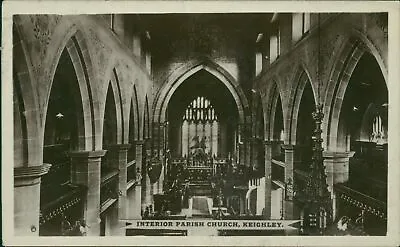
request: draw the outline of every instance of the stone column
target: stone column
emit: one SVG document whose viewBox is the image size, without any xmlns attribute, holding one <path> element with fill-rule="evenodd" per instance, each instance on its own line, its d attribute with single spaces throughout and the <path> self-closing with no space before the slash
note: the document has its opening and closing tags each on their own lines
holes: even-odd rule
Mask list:
<svg viewBox="0 0 400 247">
<path fill-rule="evenodd" d="M 118 198 L 117 207 L 110 209 L 116 211 L 111 213 L 110 221 L 111 233 L 112 235 L 123 236 L 125 235 L 125 231 L 122 227 L 124 226 L 124 222 L 121 222 L 120 219 L 126 219 L 127 211 L 127 157 L 127 152 L 131 144 L 115 144 L 108 146 L 108 151 L 109 167 L 119 170 L 118 177 L 118 189 L 117 187 L 119 197 Z"/>
<path fill-rule="evenodd" d="M 167 138 L 166 134 L 167 122 L 163 123 L 160 123 L 159 126 L 159 138 L 158 157 L 162 157 L 164 153 L 166 146 L 166 142 L 167 142 L 166 138 Z"/>
<path fill-rule="evenodd" d="M 147 206 L 151 204 L 151 186 L 150 179 L 147 173 L 147 163 L 151 161 L 150 160 L 152 156 L 152 152 L 150 144 L 150 140 L 146 140 L 145 143 L 145 156 L 142 163 L 142 206 L 143 212 Z"/>
<path fill-rule="evenodd" d="M 243 124 L 239 124 L 238 130 L 239 134 L 238 150 L 239 158 L 238 163 L 243 166 L 245 165 L 245 143 L 244 138 L 245 140 L 244 131 L 244 126 Z"/>
<path fill-rule="evenodd" d="M 51 166 L 50 164 L 44 164 L 40 166 L 18 167 L 14 169 L 14 234 L 17 236 L 39 236 L 39 225 L 40 203 L 40 188 L 41 176 L 45 175 L 49 170 Z"/>
<path fill-rule="evenodd" d="M 98 150 L 94 151 L 74 151 L 69 153 L 71 160 L 72 170 L 73 172 L 71 177 L 72 183 L 83 185 L 87 188 L 86 198 L 84 200 L 84 218 L 88 226 L 87 236 L 100 236 L 100 195 L 101 173 L 101 158 L 105 155 L 106 151 L 104 150 Z"/>
<path fill-rule="evenodd" d="M 334 184 L 338 183 L 342 183 L 348 181 L 349 177 L 349 159 L 354 156 L 354 152 L 335 152 L 325 151 L 323 152 L 324 162 L 325 168 L 327 176 L 327 183 L 330 191 L 332 191 L 332 188 Z"/>
<path fill-rule="evenodd" d="M 164 143 L 164 123 L 153 123 L 153 133 L 152 138 L 154 154 L 153 152 L 152 155 L 156 154 L 157 156 L 157 157 L 161 154 Z"/>
<path fill-rule="evenodd" d="M 244 126 L 244 131 L 241 133 L 244 134 L 245 155 L 245 164 L 248 168 L 249 167 L 252 165 L 251 155 L 252 157 L 252 149 L 251 151 L 252 145 L 252 140 L 253 138 L 251 136 L 251 119 L 249 119 L 249 116 L 245 118 L 247 123 Z"/>
<path fill-rule="evenodd" d="M 129 206 L 127 216 L 130 219 L 138 219 L 141 217 L 142 191 L 142 171 L 143 153 L 143 149 L 144 141 L 143 140 L 139 140 L 135 142 L 136 155 L 135 159 L 136 179 L 136 183 L 135 187 L 131 189 L 131 190 L 128 194 L 128 204 Z"/>
<path fill-rule="evenodd" d="M 289 183 L 291 181 L 292 185 L 294 181 L 294 174 L 295 152 L 295 146 L 293 145 L 283 145 L 283 147 L 285 151 L 285 184 Z M 294 213 L 294 207 L 292 197 L 293 199 L 293 194 L 286 194 L 286 190 L 284 194 L 285 195 L 284 202 L 284 214 L 283 214 L 285 219 L 293 219 Z"/>
<path fill-rule="evenodd" d="M 326 171 L 327 179 L 328 190 L 330 191 L 332 200 L 333 212 L 333 216 L 334 220 L 336 217 L 335 213 L 337 212 L 336 207 L 336 196 L 333 189 L 334 184 L 347 182 L 349 178 L 349 159 L 354 156 L 354 152 L 334 152 L 326 151 L 323 152 L 325 171 Z"/>
<path fill-rule="evenodd" d="M 240 205 L 239 203 L 240 207 L 240 214 L 246 214 L 246 190 L 243 194 L 243 192 L 240 192 L 239 201 Z"/>
<path fill-rule="evenodd" d="M 264 142 L 265 154 L 265 204 L 264 215 L 266 219 L 270 219 L 271 217 L 271 200 L 272 180 L 272 148 L 273 142 L 271 141 L 266 141 Z"/>
</svg>

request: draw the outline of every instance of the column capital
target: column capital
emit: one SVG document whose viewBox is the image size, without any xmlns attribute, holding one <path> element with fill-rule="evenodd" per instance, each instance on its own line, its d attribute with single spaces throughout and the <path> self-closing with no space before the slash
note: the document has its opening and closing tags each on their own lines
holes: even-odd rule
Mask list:
<svg viewBox="0 0 400 247">
<path fill-rule="evenodd" d="M 296 147 L 296 145 L 290 144 L 283 144 L 282 147 L 284 150 L 294 150 Z"/>
<path fill-rule="evenodd" d="M 323 157 L 328 159 L 345 158 L 350 158 L 354 156 L 355 152 L 353 151 L 341 152 L 327 151 L 323 151 Z"/>
<path fill-rule="evenodd" d="M 136 145 L 144 145 L 145 141 L 146 140 L 135 140 L 134 143 Z"/>
<path fill-rule="evenodd" d="M 16 167 L 14 169 L 14 178 L 18 179 L 31 178 L 35 178 L 40 177 L 46 174 L 49 170 L 52 165 L 50 164 L 44 163 L 44 164 L 37 166 Z"/>
<path fill-rule="evenodd" d="M 72 151 L 68 152 L 68 156 L 72 158 L 98 158 L 102 157 L 106 154 L 107 150 L 95 150 L 93 151 Z"/>
</svg>

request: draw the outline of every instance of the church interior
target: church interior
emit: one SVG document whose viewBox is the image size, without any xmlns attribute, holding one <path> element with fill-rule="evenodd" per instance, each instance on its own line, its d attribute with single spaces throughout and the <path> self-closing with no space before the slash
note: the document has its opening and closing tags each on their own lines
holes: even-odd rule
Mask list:
<svg viewBox="0 0 400 247">
<path fill-rule="evenodd" d="M 18 236 L 85 236 L 190 235 L 196 233 L 185 231 L 125 229 L 125 219 L 198 219 L 303 220 L 296 230 L 280 231 L 258 230 L 220 230 L 214 235 L 387 235 L 388 122 L 388 17 L 386 13 L 300 13 L 200 13 L 146 14 L 54 15 L 14 15 L 13 20 L 13 71 L 14 175 L 14 233 Z"/>
</svg>

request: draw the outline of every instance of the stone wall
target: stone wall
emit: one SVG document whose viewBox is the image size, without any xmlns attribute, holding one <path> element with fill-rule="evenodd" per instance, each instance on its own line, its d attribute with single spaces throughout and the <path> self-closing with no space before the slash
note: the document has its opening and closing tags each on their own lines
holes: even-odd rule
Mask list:
<svg viewBox="0 0 400 247">
<path fill-rule="evenodd" d="M 88 149 L 101 149 L 102 131 L 102 117 L 104 113 L 105 101 L 108 85 L 113 76 L 114 68 L 117 76 L 116 80 L 120 87 L 124 118 L 125 122 L 117 128 L 124 128 L 125 136 L 118 139 L 123 143 L 129 143 L 128 137 L 129 129 L 129 110 L 132 97 L 139 110 L 139 116 L 135 113 L 134 119 L 142 119 L 145 98 L 151 88 L 152 84 L 150 77 L 140 59 L 129 50 L 110 29 L 101 16 L 94 16 L 23 15 L 14 17 L 14 24 L 20 41 L 15 41 L 21 44 L 23 53 L 16 54 L 14 63 L 15 67 L 14 71 L 15 75 L 26 75 L 20 80 L 23 100 L 33 98 L 34 105 L 26 104 L 26 108 L 31 110 L 39 120 L 36 127 L 38 132 L 38 144 L 42 143 L 41 135 L 43 135 L 47 105 L 53 79 L 62 51 L 67 48 L 73 62 L 79 64 L 76 68 L 78 80 L 86 81 L 91 91 L 91 97 L 82 94 L 84 105 L 87 100 L 93 101 L 93 110 L 96 119 L 93 120 L 95 132 L 86 134 L 95 136 L 94 143 L 88 144 Z M 141 131 L 134 137 L 141 140 L 143 131 L 143 120 L 139 121 L 141 126 L 134 126 Z M 135 87 L 137 98 L 133 92 Z M 41 163 L 39 158 L 35 163 Z"/>
<path fill-rule="evenodd" d="M 84 218 L 90 227 L 87 235 L 99 235 L 101 162 L 103 154 L 103 126 L 106 97 L 108 87 L 112 90 L 116 101 L 114 106 L 117 110 L 117 144 L 110 154 L 116 157 L 115 164 L 120 172 L 117 177 L 119 194 L 117 215 L 112 219 L 118 223 L 118 217 L 124 217 L 127 203 L 126 152 L 130 144 L 143 140 L 143 133 L 148 133 L 149 124 L 145 124 L 144 116 L 146 99 L 151 100 L 152 79 L 140 57 L 138 57 L 124 44 L 120 40 L 102 16 L 72 15 L 61 16 L 57 15 L 18 15 L 13 18 L 13 38 L 14 50 L 13 71 L 15 96 L 14 113 L 15 117 L 14 126 L 16 137 L 14 144 L 15 153 L 14 166 L 14 222 L 16 235 L 35 235 L 39 234 L 40 188 L 40 177 L 48 172 L 50 167 L 43 163 L 43 150 L 46 116 L 53 80 L 62 52 L 66 50 L 72 61 L 81 96 L 83 111 L 82 119 L 84 130 L 79 138 L 84 144 L 70 154 L 73 170 L 71 177 L 72 182 L 87 186 L 88 190 L 84 199 Z M 131 103 L 136 108 L 133 112 L 134 123 L 129 123 Z M 141 170 L 142 153 L 137 153 L 137 167 Z M 128 140 L 130 125 L 136 130 L 132 140 Z M 129 214 L 140 215 L 140 207 L 128 209 L 137 211 Z M 26 198 L 31 198 L 32 204 L 26 204 Z M 120 229 L 117 223 L 112 226 Z M 141 205 L 139 200 L 135 205 Z"/>
<path fill-rule="evenodd" d="M 321 14 L 320 22 L 322 26 L 318 35 L 318 14 L 311 14 L 311 28 L 310 33 L 296 43 L 290 45 L 291 35 L 287 30 L 290 23 L 285 20 L 286 16 L 281 17 L 287 25 L 282 27 L 282 35 L 281 40 L 282 52 L 278 59 L 269 65 L 265 66 L 264 71 L 256 79 L 257 87 L 263 101 L 265 113 L 272 100 L 270 96 L 277 85 L 282 101 L 286 134 L 291 125 L 295 130 L 296 115 L 290 119 L 290 113 L 293 109 L 298 111 L 299 102 L 295 102 L 295 96 L 301 88 L 297 87 L 300 75 L 305 72 L 314 92 L 314 97 L 318 102 L 318 90 L 320 101 L 324 106 L 325 119 L 335 110 L 330 107 L 335 86 L 338 82 L 338 73 L 343 69 L 340 65 L 350 53 L 356 41 L 361 43 L 362 50 L 372 53 L 376 59 L 387 82 L 387 68 L 388 54 L 387 39 L 385 15 L 373 13 L 367 14 Z M 327 123 L 323 127 L 325 141 L 329 132 Z M 286 142 L 294 138 L 295 132 L 286 135 L 293 135 L 291 139 L 287 136 Z M 318 62 L 318 53 L 320 53 L 320 62 Z M 344 87 L 339 90 L 344 94 Z M 318 65 L 320 71 L 318 76 Z"/>
</svg>

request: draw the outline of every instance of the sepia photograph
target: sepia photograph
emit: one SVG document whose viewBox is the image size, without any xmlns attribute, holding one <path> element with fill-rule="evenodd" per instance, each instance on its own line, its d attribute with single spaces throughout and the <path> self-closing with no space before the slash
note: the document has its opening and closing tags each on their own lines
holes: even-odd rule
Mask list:
<svg viewBox="0 0 400 247">
<path fill-rule="evenodd" d="M 16 12 L 9 15 L 10 57 L 7 61 L 2 54 L 2 66 L 8 61 L 9 78 L 2 83 L 3 94 L 9 94 L 9 115 L 2 115 L 9 125 L 3 132 L 9 132 L 7 162 L 10 172 L 1 172 L 10 181 L 8 194 L 2 194 L 2 201 L 13 201 L 9 214 L 12 238 L 31 237 L 44 240 L 48 237 L 68 237 L 77 244 L 86 237 L 96 237 L 96 245 L 105 237 L 114 235 L 144 246 L 134 240 L 160 236 L 181 237 L 188 242 L 194 236 L 231 238 L 239 236 L 282 237 L 297 236 L 300 240 L 318 236 L 334 236 L 339 238 L 379 236 L 387 240 L 390 214 L 388 205 L 397 205 L 394 220 L 398 220 L 398 194 L 390 202 L 390 191 L 398 193 L 398 182 L 388 179 L 391 169 L 399 163 L 392 136 L 393 121 L 398 121 L 399 106 L 389 97 L 395 89 L 388 69 L 398 70 L 398 57 L 394 59 L 389 48 L 390 11 L 318 11 L 301 8 L 297 11 L 269 11 L 266 7 L 250 11 L 196 10 L 158 11 L 157 6 L 149 4 L 152 11 L 113 11 L 104 7 L 100 12 L 59 13 L 50 11 Z M 399 221 L 395 221 L 394 232 L 398 234 Z M 270 245 L 260 240 L 259 244 Z"/>
</svg>

